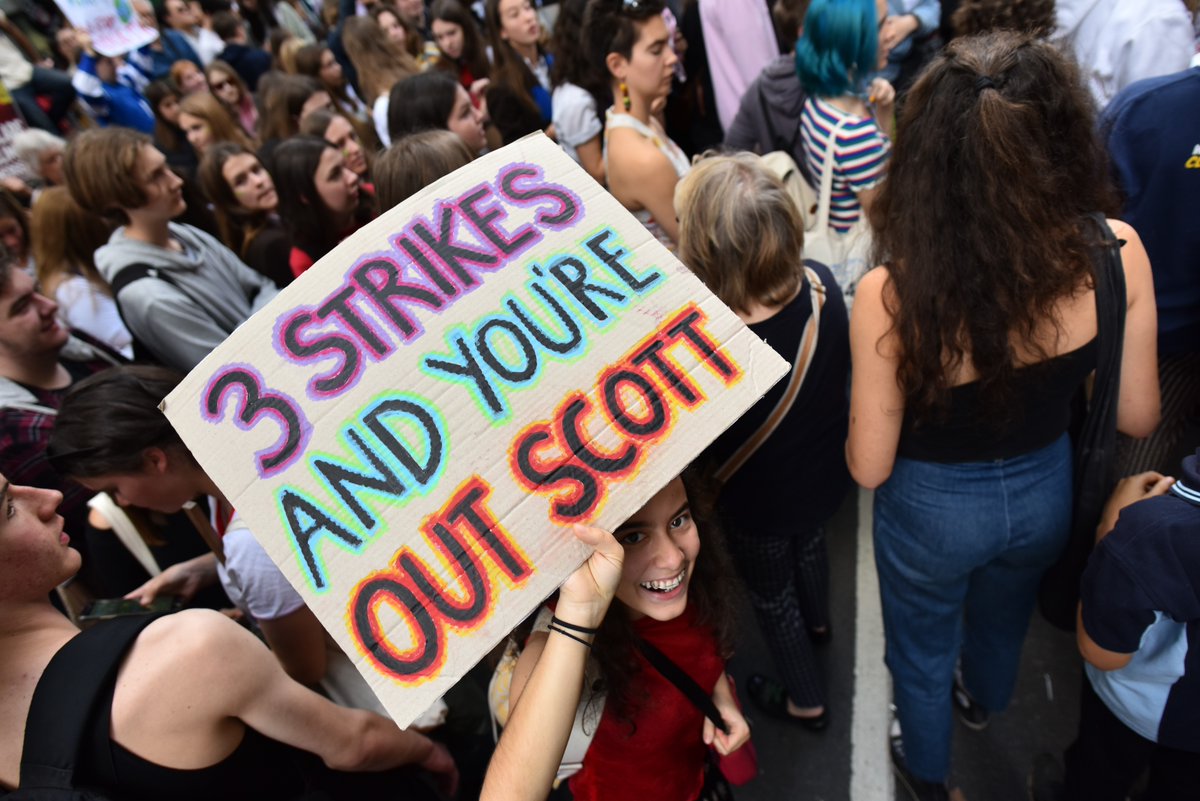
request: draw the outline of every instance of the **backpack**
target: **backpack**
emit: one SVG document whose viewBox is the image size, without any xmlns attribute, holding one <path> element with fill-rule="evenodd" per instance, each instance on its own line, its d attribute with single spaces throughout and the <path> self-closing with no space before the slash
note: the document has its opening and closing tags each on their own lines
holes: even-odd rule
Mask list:
<svg viewBox="0 0 1200 801">
<path fill-rule="evenodd" d="M 162 270 L 145 263 L 133 263 L 123 267 L 115 273 L 109 283 L 114 301 L 116 302 L 118 313 L 122 321 L 133 337 L 134 362 L 142 364 L 160 364 L 160 361 L 139 337 L 135 334 L 124 314 L 119 299 L 120 292 L 130 284 L 144 278 L 153 278 L 163 281 L 186 295 L 189 294 L 170 275 L 168 270 Z"/>
<path fill-rule="evenodd" d="M 109 801 L 110 797 L 93 789 L 76 786 L 74 776 L 84 736 L 95 712 L 97 701 L 114 682 L 120 664 L 142 630 L 161 616 L 148 614 L 123 617 L 104 622 L 76 635 L 54 655 L 36 685 L 27 717 L 18 789 L 4 795 L 5 801 Z"/>
<path fill-rule="evenodd" d="M 818 194 L 807 180 L 802 169 L 798 165 L 789 152 L 777 150 L 760 156 L 762 165 L 782 182 L 786 191 L 793 199 L 800 212 L 802 224 L 807 232 L 813 228 L 818 208 Z"/>
</svg>

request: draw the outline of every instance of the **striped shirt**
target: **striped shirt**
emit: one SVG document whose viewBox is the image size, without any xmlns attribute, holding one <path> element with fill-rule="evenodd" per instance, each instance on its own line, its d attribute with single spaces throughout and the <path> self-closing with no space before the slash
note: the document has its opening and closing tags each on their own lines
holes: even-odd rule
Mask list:
<svg viewBox="0 0 1200 801">
<path fill-rule="evenodd" d="M 851 115 L 816 97 L 810 97 L 805 103 L 801 116 L 801 138 L 805 159 L 819 192 L 821 175 L 831 134 L 839 121 L 845 120 L 834 145 L 834 157 L 830 213 L 830 226 L 840 232 L 848 231 L 858 220 L 862 211 L 856 193 L 876 187 L 885 176 L 891 146 L 890 141 L 871 117 Z"/>
</svg>

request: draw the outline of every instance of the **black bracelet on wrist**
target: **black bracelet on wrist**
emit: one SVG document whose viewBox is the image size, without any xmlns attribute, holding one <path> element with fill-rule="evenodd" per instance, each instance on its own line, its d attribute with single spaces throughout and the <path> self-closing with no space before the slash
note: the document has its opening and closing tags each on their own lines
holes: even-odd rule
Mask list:
<svg viewBox="0 0 1200 801">
<path fill-rule="evenodd" d="M 561 634 L 583 645 L 589 649 L 592 649 L 592 643 L 589 641 L 570 632 L 565 629 L 559 627 L 552 621 L 548 627 L 549 631 Z"/>
<path fill-rule="evenodd" d="M 598 633 L 599 629 L 586 627 L 570 623 L 562 620 L 552 615 L 550 625 L 557 625 L 576 632 L 594 635 Z"/>
</svg>

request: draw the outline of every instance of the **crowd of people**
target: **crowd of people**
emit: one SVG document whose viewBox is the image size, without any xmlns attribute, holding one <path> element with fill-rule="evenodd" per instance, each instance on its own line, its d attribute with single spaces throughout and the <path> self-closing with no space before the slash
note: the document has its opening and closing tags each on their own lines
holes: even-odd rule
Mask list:
<svg viewBox="0 0 1200 801">
<path fill-rule="evenodd" d="M 895 710 L 889 749 L 900 788 L 916 801 L 951 798 L 954 720 L 980 730 L 1011 701 L 1034 608 L 1076 634 L 1086 673 L 1076 742 L 1030 766 L 1034 801 L 1089 801 L 1195 799 L 1200 766 L 1200 260 L 1200 24 L 1195 0 L 443 0 L 132 0 L 132 11 L 158 38 L 124 55 L 103 55 L 48 4 L 35 0 L 0 20 L 0 77 L 28 126 L 12 143 L 23 170 L 0 181 L 0 760 L 0 787 L 10 790 L 51 775 L 28 764 L 55 673 L 104 672 L 82 727 L 73 781 L 116 798 L 430 798 L 723 799 L 753 772 L 748 717 L 766 715 L 819 734 L 833 717 L 816 653 L 831 640 L 831 586 L 825 528 L 855 484 L 874 491 L 873 536 Z M 405 731 L 398 728 L 158 409 L 159 400 L 235 329 L 359 228 L 481 155 L 539 130 L 554 140 L 751 329 L 792 364 L 790 373 L 638 511 L 612 533 L 577 527 L 596 554 L 491 657 Z M 145 604 L 175 596 L 190 609 L 144 620 L 108 658 L 84 657 L 114 625 L 77 628 L 85 600 L 124 597 Z M 737 695 L 725 667 L 739 640 L 730 600 L 745 593 L 770 654 Z"/>
</svg>

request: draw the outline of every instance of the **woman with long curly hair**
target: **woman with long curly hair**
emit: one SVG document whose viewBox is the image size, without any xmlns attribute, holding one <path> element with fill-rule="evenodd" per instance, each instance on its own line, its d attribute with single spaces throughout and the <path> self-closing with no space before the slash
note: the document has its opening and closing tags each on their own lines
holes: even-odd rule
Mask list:
<svg viewBox="0 0 1200 801">
<path fill-rule="evenodd" d="M 892 740 L 893 765 L 913 798 L 946 798 L 953 711 L 970 727 L 981 728 L 1010 701 L 1039 580 L 1066 544 L 1071 526 L 1073 468 L 1069 428 L 1072 398 L 1101 360 L 1102 346 L 1118 333 L 1101 324 L 1097 306 L 1119 296 L 1104 288 L 1107 273 L 1124 274 L 1126 313 L 1120 362 L 1116 427 L 1131 436 L 1148 436 L 1159 420 L 1154 297 L 1147 255 L 1134 229 L 1098 214 L 1113 205 L 1102 151 L 1094 134 L 1092 106 L 1076 67 L 1051 46 L 1024 35 L 1004 33 L 954 40 L 913 85 L 901 117 L 888 175 L 870 212 L 877 250 L 888 260 L 861 279 L 851 321 L 852 383 L 847 465 L 860 485 L 875 489 L 874 539 L 887 645 L 900 733 Z M 1118 257 L 1124 268 L 1104 269 Z"/>
<path fill-rule="evenodd" d="M 956 36 L 969 36 L 1004 29 L 1044 36 L 1049 36 L 1056 26 L 1055 0 L 962 0 L 951 16 L 951 23 Z"/>
<path fill-rule="evenodd" d="M 593 637 L 594 674 L 599 678 L 585 694 L 585 731 L 599 693 L 604 693 L 603 708 L 580 770 L 571 777 L 570 788 L 575 801 L 620 801 L 637 797 L 681 801 L 705 798 L 717 771 L 704 771 L 709 744 L 721 755 L 735 751 L 749 740 L 749 728 L 733 697 L 724 665 L 731 652 L 732 631 L 729 573 L 719 531 L 709 519 L 710 503 L 696 484 L 678 476 L 664 486 L 614 532 L 625 553 L 614 602 L 598 629 L 579 633 L 581 643 Z M 510 704 L 515 709 L 551 634 L 564 632 L 569 623 L 544 613 L 529 638 L 512 675 Z M 729 730 L 721 731 L 644 655 L 643 644 L 658 650 L 712 699 Z"/>
<path fill-rule="evenodd" d="M 180 125 L 189 143 L 201 158 L 207 148 L 218 142 L 233 142 L 252 148 L 255 141 L 245 133 L 233 116 L 233 112 L 212 94 L 205 92 L 186 96 L 180 103 Z"/>
</svg>

